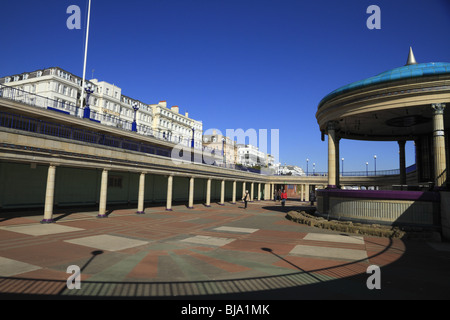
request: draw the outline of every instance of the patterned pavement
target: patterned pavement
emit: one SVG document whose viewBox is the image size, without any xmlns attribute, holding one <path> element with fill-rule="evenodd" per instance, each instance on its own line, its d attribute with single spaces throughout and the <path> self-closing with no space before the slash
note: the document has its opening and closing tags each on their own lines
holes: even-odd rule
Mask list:
<svg viewBox="0 0 450 320">
<path fill-rule="evenodd" d="M 212 205 L 209 209 L 198 203 L 192 210 L 183 205 L 174 206 L 170 213 L 162 207 L 147 207 L 144 214 L 137 215 L 131 208 L 111 210 L 108 218 L 98 219 L 96 209 L 79 211 L 62 211 L 54 216 L 58 222 L 52 224 L 40 224 L 41 214 L 15 212 L 13 216 L 0 214 L 0 298 L 65 298 L 237 299 L 446 299 L 450 298 L 450 247 L 448 243 L 429 243 L 425 241 L 408 241 L 339 233 L 305 226 L 285 219 L 286 211 L 308 204 L 289 200 L 285 209 L 273 201 L 250 202 L 248 209 L 243 209 L 243 204 Z M 381 289 L 368 289 L 367 281 L 371 274 L 366 271 L 371 264 L 381 268 Z M 68 266 L 78 266 L 81 273 L 80 289 L 69 289 L 67 280 L 73 275 Z"/>
</svg>

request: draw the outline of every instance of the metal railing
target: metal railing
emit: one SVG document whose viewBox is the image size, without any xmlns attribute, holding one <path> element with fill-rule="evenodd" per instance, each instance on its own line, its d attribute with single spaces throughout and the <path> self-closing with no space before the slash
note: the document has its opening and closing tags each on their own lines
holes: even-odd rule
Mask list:
<svg viewBox="0 0 450 320">
<path fill-rule="evenodd" d="M 83 117 L 84 108 L 80 108 L 76 104 L 61 100 L 57 100 L 42 96 L 19 89 L 0 84 L 0 98 L 8 99 L 14 101 L 24 103 L 28 105 L 66 114 L 72 116 L 80 118 Z M 90 109 L 90 120 L 92 120 L 108 126 L 128 131 L 132 131 L 132 122 L 108 113 L 100 113 L 94 110 Z M 152 137 L 164 141 L 176 144 L 180 144 L 188 147 L 192 146 L 192 138 L 182 138 L 169 134 L 152 130 L 152 128 L 143 124 L 139 124 L 137 127 L 137 133 L 146 136 Z M 193 144 L 194 149 L 210 152 L 213 150 L 202 146 L 201 140 L 195 139 Z"/>
</svg>

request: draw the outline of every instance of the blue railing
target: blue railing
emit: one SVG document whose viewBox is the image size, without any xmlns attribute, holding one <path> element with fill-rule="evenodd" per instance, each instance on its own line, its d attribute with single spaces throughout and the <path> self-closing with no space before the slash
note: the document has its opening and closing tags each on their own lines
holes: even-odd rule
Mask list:
<svg viewBox="0 0 450 320">
<path fill-rule="evenodd" d="M 0 84 L 0 98 L 8 99 L 29 105 L 80 118 L 83 117 L 84 108 L 80 108 L 76 104 L 61 100 L 56 100 L 35 94 L 19 89 Z M 99 113 L 91 108 L 89 119 L 103 124 L 127 131 L 132 131 L 132 122 L 114 115 L 106 113 Z M 143 124 L 137 124 L 137 133 L 164 141 L 176 144 L 180 144 L 186 146 L 191 147 L 192 139 L 176 137 L 170 134 L 153 131 L 151 127 Z M 202 150 L 206 152 L 211 152 L 212 149 L 202 146 L 201 141 L 195 140 L 194 149 Z"/>
</svg>

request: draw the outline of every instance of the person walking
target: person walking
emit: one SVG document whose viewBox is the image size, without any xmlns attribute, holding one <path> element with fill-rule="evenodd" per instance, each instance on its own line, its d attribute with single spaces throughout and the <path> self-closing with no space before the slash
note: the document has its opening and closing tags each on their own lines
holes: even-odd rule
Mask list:
<svg viewBox="0 0 450 320">
<path fill-rule="evenodd" d="M 285 207 L 285 203 L 287 199 L 287 195 L 286 190 L 282 190 L 284 191 L 281 194 L 281 203 L 283 207 Z"/>
<path fill-rule="evenodd" d="M 278 189 L 277 194 L 277 201 L 280 201 L 281 199 L 281 192 L 282 194 L 281 189 Z"/>
<path fill-rule="evenodd" d="M 246 190 L 245 193 L 244 197 L 241 199 L 243 200 L 245 204 L 244 209 L 247 209 L 247 204 L 249 200 L 250 202 L 250 196 L 248 192 L 248 190 Z"/>
</svg>

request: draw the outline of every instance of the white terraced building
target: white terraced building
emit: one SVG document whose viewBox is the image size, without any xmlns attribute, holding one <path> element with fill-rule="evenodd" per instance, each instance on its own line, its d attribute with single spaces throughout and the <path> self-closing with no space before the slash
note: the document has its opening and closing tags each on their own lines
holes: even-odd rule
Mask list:
<svg viewBox="0 0 450 320">
<path fill-rule="evenodd" d="M 147 104 L 122 94 L 122 89 L 116 85 L 96 79 L 86 80 L 87 85 L 91 86 L 92 93 L 89 98 L 90 118 L 101 123 L 123 129 L 131 130 L 135 115 L 135 111 L 133 107 L 137 108 L 136 115 L 137 133 L 144 135 L 148 135 L 177 144 L 181 143 L 187 146 L 191 146 L 193 138 L 197 148 L 202 148 L 201 142 L 203 129 L 202 122 L 189 118 L 187 111 L 184 115 L 179 113 L 179 106 L 174 106 L 168 109 L 166 100 L 155 104 Z M 24 99 L 35 99 L 40 101 L 27 101 L 29 102 L 79 117 L 83 117 L 83 110 L 80 106 L 80 99 L 82 88 L 82 78 L 77 76 L 58 67 L 52 67 L 36 71 L 7 76 L 0 78 L 0 85 L 22 90 Z M 4 87 L 0 92 L 4 97 L 9 93 Z M 13 94 L 20 95 L 20 91 L 15 90 Z M 34 94 L 27 96 L 26 92 Z M 16 96 L 16 100 L 21 98 Z"/>
</svg>

